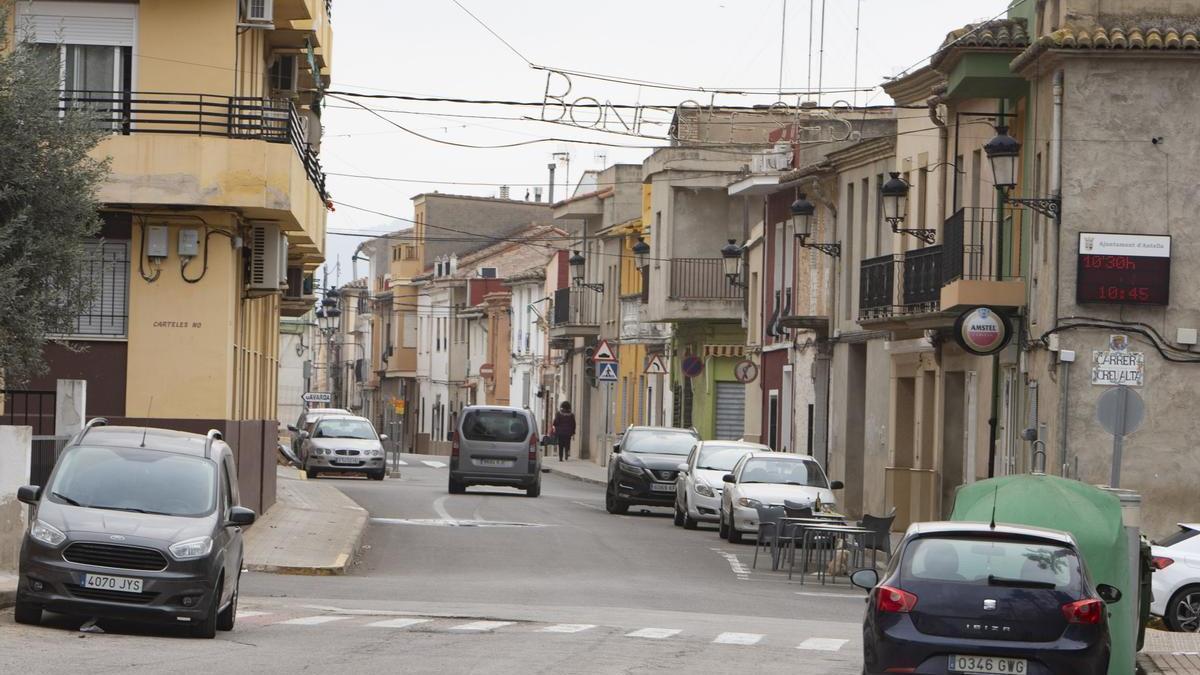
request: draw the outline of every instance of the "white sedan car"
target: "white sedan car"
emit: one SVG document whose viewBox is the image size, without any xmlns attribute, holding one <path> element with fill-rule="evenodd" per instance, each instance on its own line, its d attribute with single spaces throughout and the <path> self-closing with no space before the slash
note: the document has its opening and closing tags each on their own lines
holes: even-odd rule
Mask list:
<svg viewBox="0 0 1200 675">
<path fill-rule="evenodd" d="M 755 534 L 758 529 L 758 506 L 783 506 L 785 501 L 815 503 L 818 497 L 822 504 L 833 505 L 837 502 L 832 491 L 844 487 L 841 481 L 829 482 L 818 462 L 812 456 L 770 452 L 752 452 L 741 459 L 730 473 L 723 477 L 726 485 L 723 492 L 719 517 L 719 535 L 733 543 L 739 543 L 744 534 Z"/>
<path fill-rule="evenodd" d="M 722 493 L 724 488 L 723 477 L 730 472 L 741 458 L 751 452 L 771 452 L 766 445 L 736 441 L 701 441 L 690 453 L 686 463 L 680 464 L 676 484 L 675 525 L 694 530 L 700 522 L 718 522 Z"/>
<path fill-rule="evenodd" d="M 1200 524 L 1179 523 L 1179 530 L 1152 546 L 1153 565 L 1151 613 L 1162 618 L 1171 631 L 1200 632 Z"/>
</svg>

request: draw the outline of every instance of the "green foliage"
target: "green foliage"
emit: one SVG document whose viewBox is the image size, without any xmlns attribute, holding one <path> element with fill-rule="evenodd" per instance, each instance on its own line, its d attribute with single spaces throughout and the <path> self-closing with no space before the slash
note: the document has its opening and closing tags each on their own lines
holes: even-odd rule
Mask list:
<svg viewBox="0 0 1200 675">
<path fill-rule="evenodd" d="M 9 46 L 0 35 L 0 376 L 11 386 L 45 370 L 42 354 L 47 339 L 71 332 L 76 317 L 91 305 L 96 291 L 84 274 L 88 261 L 83 243 L 99 229 L 97 190 L 108 173 L 107 162 L 94 159 L 88 155 L 108 132 L 85 109 L 58 114 L 59 64 L 33 46 L 19 41 Z M 5 10 L 0 6 L 0 28 L 8 22 Z"/>
</svg>

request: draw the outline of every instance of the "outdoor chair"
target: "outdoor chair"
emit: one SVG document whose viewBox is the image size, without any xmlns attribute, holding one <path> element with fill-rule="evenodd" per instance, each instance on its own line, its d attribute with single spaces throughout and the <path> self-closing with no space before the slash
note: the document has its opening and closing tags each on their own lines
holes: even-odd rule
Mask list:
<svg viewBox="0 0 1200 675">
<path fill-rule="evenodd" d="M 785 500 L 784 504 L 784 508 L 789 518 L 810 518 L 814 515 L 811 503 L 803 503 L 790 500 Z"/>
<path fill-rule="evenodd" d="M 864 514 L 862 520 L 858 522 L 859 526 L 873 531 L 869 534 L 864 536 L 862 550 L 870 549 L 884 553 L 890 562 L 892 553 L 891 540 L 891 528 L 896 516 L 896 509 L 894 506 L 886 516 L 881 517 L 868 514 Z"/>
<path fill-rule="evenodd" d="M 781 520 L 785 515 L 785 511 L 782 507 L 758 506 L 757 509 L 759 525 L 756 542 L 754 559 L 751 566 L 756 568 L 758 553 L 765 546 L 769 546 L 772 555 L 773 569 L 777 553 L 781 531 Z"/>
</svg>

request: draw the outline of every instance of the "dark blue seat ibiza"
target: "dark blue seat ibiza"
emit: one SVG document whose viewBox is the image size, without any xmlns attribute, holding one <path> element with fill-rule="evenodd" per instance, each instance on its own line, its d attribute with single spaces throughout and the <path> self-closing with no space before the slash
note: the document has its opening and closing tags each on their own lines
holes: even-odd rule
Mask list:
<svg viewBox="0 0 1200 675">
<path fill-rule="evenodd" d="M 906 533 L 881 580 L 875 570 L 861 570 L 852 575 L 855 584 L 870 590 L 864 626 L 864 672 L 872 675 L 886 673 L 1006 675 L 1049 675 L 1106 673 L 1111 650 L 1105 602 L 1118 602 L 1120 590 L 1103 584 L 1094 587 L 1072 536 L 1064 532 L 1019 526 L 958 522 L 915 523 Z"/>
</svg>

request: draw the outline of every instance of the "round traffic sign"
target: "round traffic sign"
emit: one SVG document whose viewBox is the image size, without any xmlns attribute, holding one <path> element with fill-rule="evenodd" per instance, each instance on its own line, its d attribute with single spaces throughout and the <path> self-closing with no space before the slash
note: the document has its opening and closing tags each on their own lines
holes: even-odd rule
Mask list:
<svg viewBox="0 0 1200 675">
<path fill-rule="evenodd" d="M 1116 386 L 1103 393 L 1097 401 L 1097 419 L 1100 424 L 1110 435 L 1123 436 L 1136 432 L 1144 422 L 1145 408 L 1144 401 L 1135 389 L 1127 386 Z"/>
<path fill-rule="evenodd" d="M 479 370 L 480 376 L 486 379 L 491 379 L 494 375 L 494 365 L 490 363 L 485 363 L 480 365 Z"/>
<path fill-rule="evenodd" d="M 695 355 L 688 355 L 683 358 L 681 362 L 681 370 L 686 377 L 693 378 L 700 376 L 703 372 L 704 368 L 704 363 L 702 359 Z"/>
<path fill-rule="evenodd" d="M 752 382 L 758 377 L 758 366 L 752 361 L 747 359 L 739 362 L 735 366 L 734 373 L 737 380 L 744 384 Z"/>
</svg>

